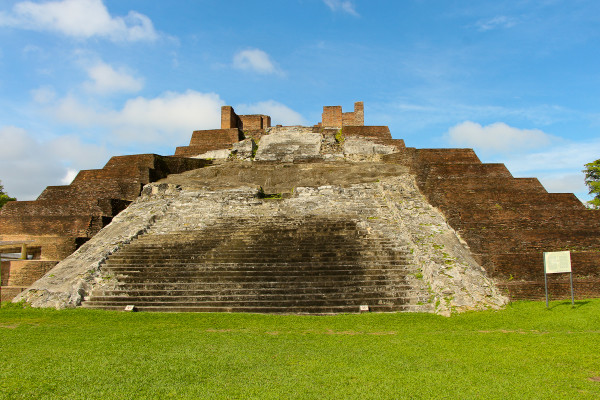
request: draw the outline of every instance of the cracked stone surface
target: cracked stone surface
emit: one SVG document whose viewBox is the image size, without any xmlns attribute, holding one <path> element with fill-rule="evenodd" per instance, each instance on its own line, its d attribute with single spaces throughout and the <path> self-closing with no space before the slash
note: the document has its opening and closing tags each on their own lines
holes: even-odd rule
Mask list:
<svg viewBox="0 0 600 400">
<path fill-rule="evenodd" d="M 242 215 L 249 218 L 259 218 L 271 216 L 342 216 L 355 221 L 365 231 L 391 240 L 398 246 L 407 249 L 412 257 L 410 277 L 413 310 L 449 315 L 453 312 L 502 307 L 507 301 L 471 256 L 469 249 L 446 222 L 441 212 L 430 205 L 419 191 L 412 175 L 402 166 L 379 163 L 320 163 L 253 166 L 249 163 L 231 162 L 178 175 L 173 175 L 162 181 L 148 185 L 143 190 L 142 195 L 98 234 L 14 300 L 25 300 L 35 307 L 50 307 L 61 308 L 77 306 L 93 289 L 112 286 L 111 278 L 101 267 L 107 257 L 140 235 L 200 229 L 219 219 Z M 285 195 L 280 200 L 266 200 L 256 197 L 260 186 Z M 305 145 L 318 154 L 320 143 L 308 138 Z"/>
</svg>

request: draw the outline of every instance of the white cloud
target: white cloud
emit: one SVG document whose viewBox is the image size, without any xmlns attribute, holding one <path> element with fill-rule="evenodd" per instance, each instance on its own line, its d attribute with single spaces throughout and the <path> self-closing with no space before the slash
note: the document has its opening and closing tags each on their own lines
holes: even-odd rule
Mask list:
<svg viewBox="0 0 600 400">
<path fill-rule="evenodd" d="M 61 184 L 65 185 L 69 185 L 74 180 L 77 175 L 79 171 L 77 170 L 72 169 L 68 168 L 65 175 L 61 180 Z"/>
<path fill-rule="evenodd" d="M 512 18 L 505 16 L 501 15 L 492 18 L 480 20 L 475 23 L 475 25 L 479 31 L 486 31 L 490 30 L 503 28 L 505 29 L 510 28 L 516 25 L 518 21 L 514 18 Z"/>
<path fill-rule="evenodd" d="M 347 0 L 323 0 L 326 5 L 333 11 L 336 12 L 338 11 L 347 13 L 354 16 L 360 16 L 357 12 L 353 1 Z"/>
<path fill-rule="evenodd" d="M 116 70 L 111 66 L 103 62 L 97 62 L 96 64 L 86 69 L 90 79 L 92 80 L 84 83 L 84 88 L 91 92 L 105 94 L 119 92 L 136 92 L 141 90 L 145 84 L 142 78 L 136 78 L 129 74 L 126 70 L 122 69 Z"/>
<path fill-rule="evenodd" d="M 583 170 L 585 163 L 591 162 L 600 158 L 600 140 L 595 140 L 591 141 L 570 143 L 561 143 L 560 146 L 554 146 L 544 151 L 540 151 L 518 156 L 513 156 L 508 158 L 507 165 L 510 165 L 511 171 L 521 174 L 525 171 L 565 171 L 569 170 L 578 172 Z"/>
<path fill-rule="evenodd" d="M 259 49 L 246 49 L 235 54 L 233 60 L 233 67 L 242 70 L 247 70 L 263 74 L 277 74 L 281 75 L 282 71 L 274 64 L 267 53 Z"/>
<path fill-rule="evenodd" d="M 556 138 L 540 130 L 518 129 L 501 122 L 494 123 L 486 126 L 470 121 L 465 121 L 449 129 L 446 135 L 451 144 L 455 146 L 460 146 L 471 147 L 484 152 L 509 152 L 520 151 L 548 146 Z"/>
<path fill-rule="evenodd" d="M 302 115 L 286 106 L 273 100 L 266 101 L 252 104 L 241 104 L 234 107 L 237 113 L 242 114 L 263 114 L 271 116 L 272 120 L 272 125 L 280 124 L 283 125 L 306 125 L 306 122 Z"/>
<path fill-rule="evenodd" d="M 49 110 L 61 122 L 87 127 L 107 127 L 111 133 L 109 139 L 116 143 L 137 143 L 165 145 L 174 147 L 187 144 L 193 130 L 208 129 L 213 129 L 220 126 L 220 107 L 226 103 L 215 93 L 202 93 L 190 90 L 183 93 L 167 92 L 160 96 L 153 98 L 138 97 L 128 100 L 121 109 L 99 111 L 83 104 L 73 96 L 68 96 L 60 101 L 55 107 Z"/>
<path fill-rule="evenodd" d="M 515 177 L 537 177 L 549 192 L 574 193 L 583 201 L 589 200 L 588 190 L 584 182 L 583 164 L 596 160 L 600 157 L 600 139 L 576 142 L 568 142 L 564 141 L 547 149 L 526 154 L 509 154 L 499 158 L 482 160 L 486 162 L 503 162 Z"/>
<path fill-rule="evenodd" d="M 52 87 L 48 86 L 43 86 L 39 88 L 32 90 L 31 94 L 35 102 L 41 104 L 46 104 L 52 102 L 56 97 L 56 93 Z"/>
<path fill-rule="evenodd" d="M 5 126 L 0 128 L 0 178 L 5 186 L 6 192 L 20 200 L 34 200 L 46 186 L 65 183 L 70 171 L 92 168 L 101 168 L 108 158 L 108 152 L 104 147 L 92 144 L 83 143 L 75 136 L 62 136 L 46 141 L 40 141 L 25 130 L 14 126 Z"/>
<path fill-rule="evenodd" d="M 0 14 L 0 26 L 10 26 L 29 30 L 57 32 L 69 36 L 82 39 L 87 39 L 93 37 L 102 37 L 114 41 L 127 41 L 156 40 L 158 35 L 154 28 L 151 20 L 145 15 L 132 11 L 125 17 L 115 17 L 111 16 L 102 0 L 63 0 L 38 3 L 25 1 L 15 4 L 10 15 L 5 13 Z"/>
<path fill-rule="evenodd" d="M 576 193 L 580 196 L 588 190 L 584 182 L 584 173 L 577 174 L 575 173 L 565 173 L 567 174 L 549 175 L 538 175 L 537 177 L 549 193 Z"/>
</svg>

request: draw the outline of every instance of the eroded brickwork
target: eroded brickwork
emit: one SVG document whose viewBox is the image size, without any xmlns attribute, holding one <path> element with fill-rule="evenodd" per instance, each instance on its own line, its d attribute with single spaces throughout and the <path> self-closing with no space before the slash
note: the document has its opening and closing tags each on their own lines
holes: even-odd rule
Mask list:
<svg viewBox="0 0 600 400">
<path fill-rule="evenodd" d="M 536 178 L 514 178 L 503 164 L 483 164 L 471 149 L 420 149 L 406 148 L 398 153 L 387 156 L 388 161 L 411 166 L 416 175 L 419 186 L 430 202 L 444 213 L 449 222 L 468 244 L 476 259 L 513 299 L 539 299 L 544 296 L 543 251 L 571 250 L 576 297 L 600 296 L 600 211 L 586 209 L 572 193 L 548 193 Z M 549 276 L 551 296 L 565 298 L 569 296 L 568 274 Z"/>
<path fill-rule="evenodd" d="M 358 159 L 381 156 L 386 162 L 406 166 L 415 175 L 418 186 L 431 204 L 443 212 L 449 223 L 469 246 L 475 258 L 513 299 L 537 299 L 543 295 L 543 270 L 542 253 L 546 251 L 571 250 L 576 297 L 600 296 L 600 211 L 587 210 L 573 194 L 548 193 L 536 178 L 514 178 L 504 164 L 483 164 L 472 149 L 423 149 L 407 148 L 402 139 L 393 139 L 387 126 L 364 126 L 364 107 L 362 102 L 356 102 L 353 112 L 343 112 L 340 106 L 324 106 L 321 123 L 311 128 L 287 130 L 322 135 L 322 143 L 315 142 L 314 159 L 342 160 L 351 153 Z M 230 150 L 242 139 L 251 137 L 258 143 L 262 137 L 282 129 L 271 127 L 270 117 L 265 115 L 237 115 L 231 106 L 223 106 L 221 112 L 221 129 L 195 131 L 188 146 L 177 147 L 176 157 L 162 157 L 150 154 L 112 158 L 103 169 L 80 172 L 71 185 L 48 187 L 36 201 L 9 202 L 0 213 L 0 240 L 32 240 L 36 258 L 43 260 L 60 260 L 67 256 L 106 225 L 138 195 L 142 186 L 171 174 L 202 167 L 211 161 L 187 159 L 214 150 Z M 568 275 L 556 275 L 549 278 L 552 296 L 568 297 Z M 272 160 L 265 155 L 269 141 L 258 147 L 259 159 L 277 163 L 277 156 Z M 285 146 L 284 141 L 273 147 Z"/>
<path fill-rule="evenodd" d="M 110 222 L 114 216 L 127 207 L 131 201 L 138 197 L 143 185 L 163 178 L 172 173 L 179 173 L 209 164 L 207 160 L 199 160 L 143 154 L 141 155 L 112 157 L 103 169 L 95 170 L 82 170 L 69 186 L 48 186 L 35 201 L 17 201 L 8 203 L 0 212 L 0 241 L 31 241 L 29 254 L 40 260 L 56 262 L 65 258 Z M 38 274 L 41 270 L 29 266 L 29 277 Z M 9 275 L 14 275 L 13 267 L 22 265 L 11 261 Z M 36 261 L 38 265 L 47 265 Z M 38 275 L 30 284 L 42 275 Z M 8 288 L 6 293 L 11 292 Z"/>
<path fill-rule="evenodd" d="M 364 106 L 363 102 L 356 102 L 354 106 L 354 112 L 343 112 L 341 106 L 324 106 L 323 109 L 321 126 L 329 128 L 341 128 L 347 126 L 364 126 Z"/>
</svg>

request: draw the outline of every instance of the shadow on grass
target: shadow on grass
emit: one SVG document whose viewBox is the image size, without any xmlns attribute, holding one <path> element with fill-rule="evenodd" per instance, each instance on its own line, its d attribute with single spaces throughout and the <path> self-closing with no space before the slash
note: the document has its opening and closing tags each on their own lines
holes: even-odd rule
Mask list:
<svg viewBox="0 0 600 400">
<path fill-rule="evenodd" d="M 553 310 L 557 308 L 564 308 L 568 307 L 569 308 L 578 309 L 590 303 L 590 301 L 582 301 L 584 300 L 575 301 L 572 305 L 570 300 L 568 301 L 563 301 L 558 303 L 552 304 L 551 303 L 547 310 Z"/>
</svg>

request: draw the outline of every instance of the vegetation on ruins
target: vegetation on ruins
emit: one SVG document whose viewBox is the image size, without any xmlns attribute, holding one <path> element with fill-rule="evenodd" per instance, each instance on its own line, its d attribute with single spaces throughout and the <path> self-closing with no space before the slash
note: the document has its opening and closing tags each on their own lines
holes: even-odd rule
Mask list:
<svg viewBox="0 0 600 400">
<path fill-rule="evenodd" d="M 313 399 L 353 398 L 368 399 L 412 398 L 477 399 L 600 399 L 600 366 L 594 344 L 600 339 L 600 300 L 578 300 L 573 308 L 569 301 L 551 302 L 548 311 L 544 302 L 515 302 L 505 310 L 467 313 L 447 318 L 429 314 L 397 313 L 322 316 L 192 313 L 125 313 L 80 309 L 62 310 L 24 308 L 20 305 L 4 304 L 0 312 L 0 332 L 2 339 L 0 358 L 0 399 L 109 399 L 290 398 Z"/>
<path fill-rule="evenodd" d="M 7 194 L 4 192 L 4 188 L 0 180 L 0 210 L 7 202 L 12 201 L 16 201 L 16 198 L 11 197 Z"/>
<path fill-rule="evenodd" d="M 265 192 L 262 186 L 261 186 L 258 191 L 257 196 L 258 198 L 263 199 L 282 199 L 283 196 L 282 193 L 265 193 Z"/>
<path fill-rule="evenodd" d="M 339 129 L 335 135 L 335 139 L 337 143 L 342 144 L 344 143 L 345 139 L 344 132 L 343 134 L 343 129 Z"/>
<path fill-rule="evenodd" d="M 586 168 L 582 171 L 585 173 L 585 182 L 589 189 L 589 194 L 594 196 L 593 200 L 588 201 L 589 207 L 596 209 L 600 209 L 600 159 L 586 164 L 585 165 Z"/>
</svg>

